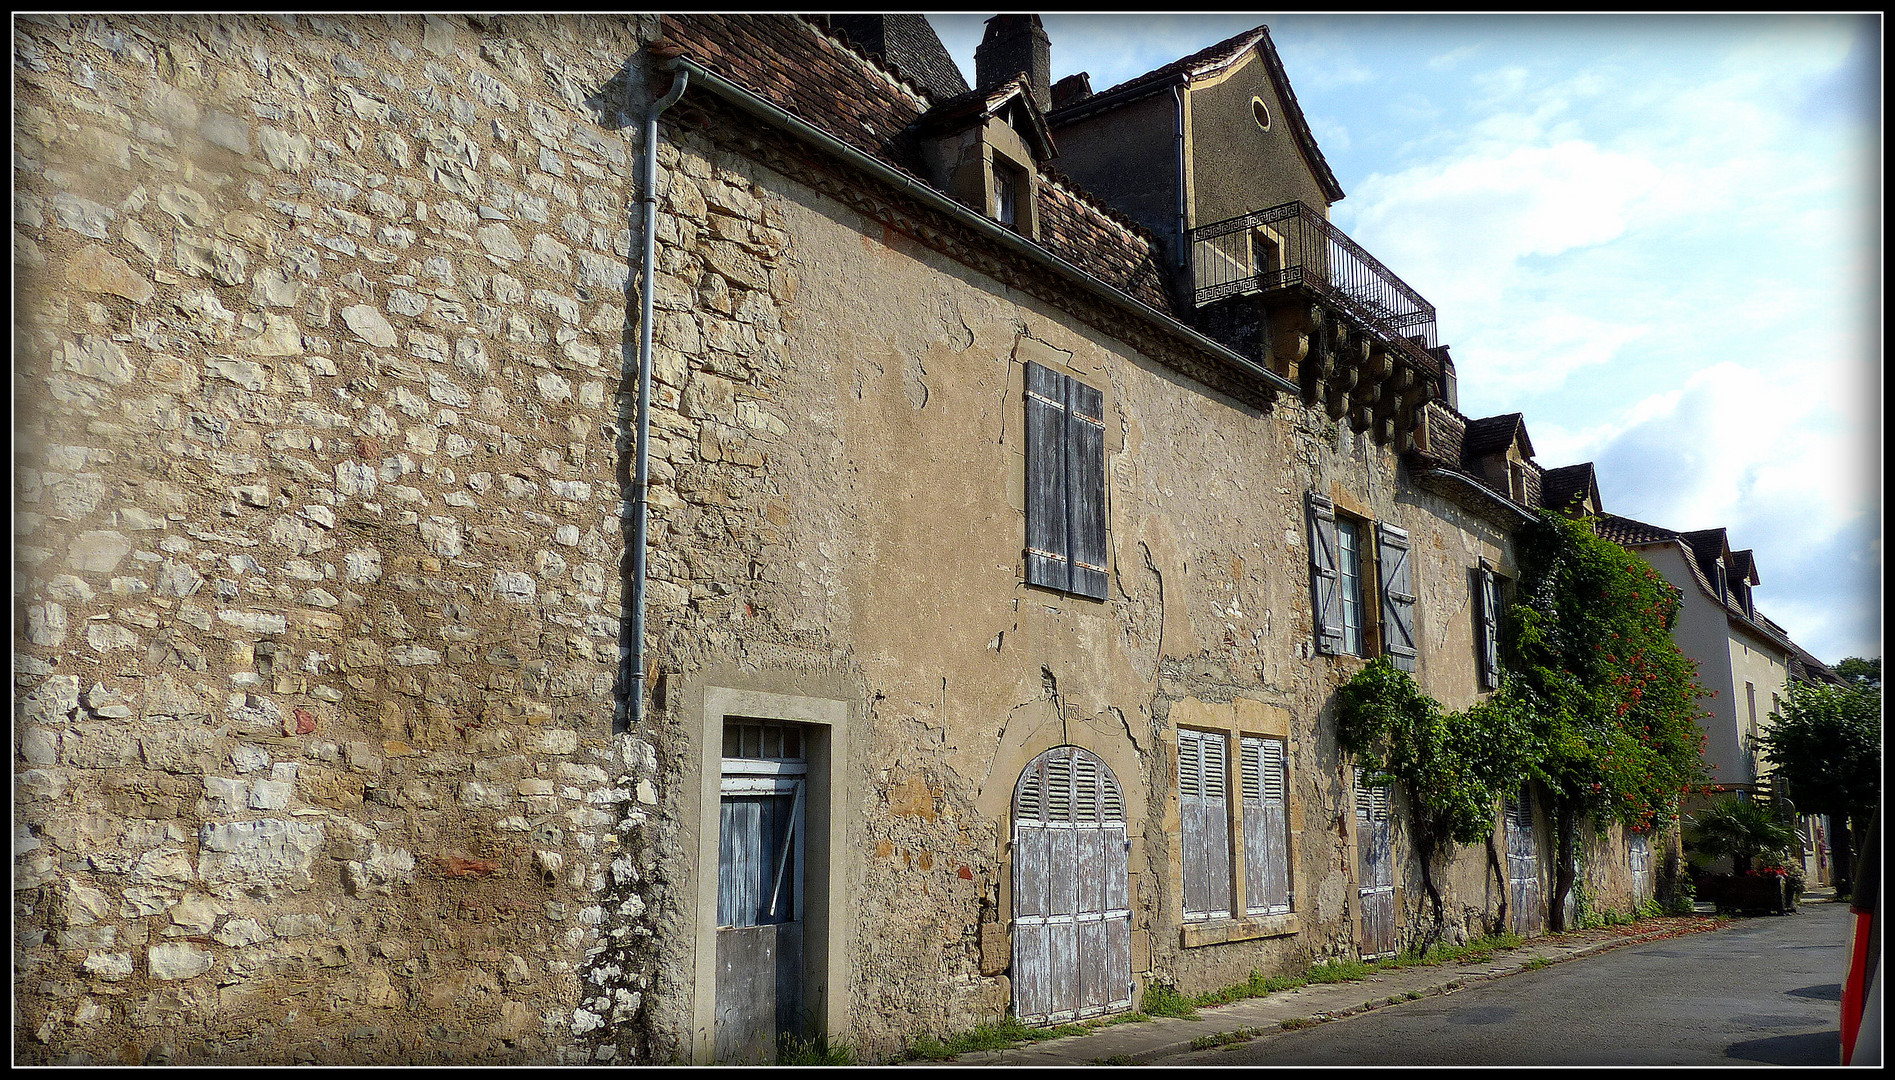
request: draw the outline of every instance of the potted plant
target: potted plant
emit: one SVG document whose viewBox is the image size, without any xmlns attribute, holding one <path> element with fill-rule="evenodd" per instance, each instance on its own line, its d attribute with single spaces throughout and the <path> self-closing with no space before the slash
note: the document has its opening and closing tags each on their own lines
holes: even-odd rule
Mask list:
<svg viewBox="0 0 1895 1080">
<path fill-rule="evenodd" d="M 1796 839 L 1792 825 L 1780 819 L 1772 808 L 1758 802 L 1733 796 L 1715 803 L 1692 817 L 1688 834 L 1695 850 L 1714 858 L 1730 857 L 1734 872 L 1727 874 L 1706 874 L 1697 881 L 1697 896 L 1715 903 L 1719 911 L 1766 911 L 1783 914 L 1795 910 L 1787 852 Z"/>
</svg>

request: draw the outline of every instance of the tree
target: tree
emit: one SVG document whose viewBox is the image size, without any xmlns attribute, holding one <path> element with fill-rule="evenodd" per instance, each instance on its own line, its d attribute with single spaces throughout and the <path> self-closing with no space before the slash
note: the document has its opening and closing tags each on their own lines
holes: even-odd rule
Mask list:
<svg viewBox="0 0 1895 1080">
<path fill-rule="evenodd" d="M 1851 859 L 1880 795 L 1880 728 L 1881 696 L 1879 688 L 1864 681 L 1849 685 L 1793 684 L 1772 718 L 1772 725 L 1759 740 L 1775 774 L 1789 784 L 1790 795 L 1802 813 L 1826 815 L 1843 824 L 1848 835 L 1844 848 Z M 1848 886 L 1848 867 L 1838 865 L 1838 893 Z"/>
<path fill-rule="evenodd" d="M 1850 657 L 1840 662 L 1834 669 L 1835 673 L 1847 682 L 1860 685 L 1867 685 L 1879 691 L 1881 684 L 1880 670 L 1882 660 L 1878 657 L 1874 658 Z"/>
<path fill-rule="evenodd" d="M 1492 836 L 1495 803 L 1521 785 L 1538 751 L 1530 724 L 1504 693 L 1459 713 L 1449 713 L 1385 657 L 1377 657 L 1339 689 L 1338 741 L 1367 771 L 1370 784 L 1398 783 L 1411 808 L 1409 823 L 1426 894 L 1432 906 L 1433 922 L 1419 946 L 1423 954 L 1445 931 L 1444 904 L 1435 875 L 1435 862 L 1455 845 L 1477 843 Z"/>
<path fill-rule="evenodd" d="M 1557 852 L 1548 923 L 1555 930 L 1564 930 L 1564 900 L 1576 879 L 1577 830 L 1584 820 L 1599 827 L 1613 821 L 1640 832 L 1675 821 L 1683 794 L 1706 781 L 1698 700 L 1707 694 L 1697 682 L 1695 664 L 1680 651 L 1671 636 L 1681 605 L 1676 593 L 1654 569 L 1621 547 L 1598 536 L 1589 522 L 1542 512 L 1537 523 L 1519 533 L 1523 573 L 1516 601 L 1508 606 L 1505 627 L 1506 656 L 1514 675 L 1506 691 L 1532 720 L 1541 752 L 1532 772 L 1550 793 Z"/>
</svg>

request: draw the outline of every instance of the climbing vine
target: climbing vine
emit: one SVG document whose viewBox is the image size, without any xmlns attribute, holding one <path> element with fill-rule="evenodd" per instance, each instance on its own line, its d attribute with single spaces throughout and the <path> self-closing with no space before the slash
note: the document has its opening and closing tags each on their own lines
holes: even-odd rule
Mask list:
<svg viewBox="0 0 1895 1080">
<path fill-rule="evenodd" d="M 1339 742 L 1383 781 L 1400 781 L 1414 808 L 1418 853 L 1439 922 L 1441 901 L 1432 884 L 1431 858 L 1448 843 L 1472 843 L 1491 836 L 1497 802 L 1528 778 L 1541 782 L 1549 796 L 1559 852 L 1549 910 L 1554 929 L 1563 929 L 1563 899 L 1575 882 L 1576 831 L 1583 820 L 1600 827 L 1616 820 L 1633 831 L 1650 831 L 1676 820 L 1682 796 L 1705 783 L 1699 685 L 1694 666 L 1669 636 L 1681 606 L 1677 595 L 1657 572 L 1621 547 L 1596 535 L 1590 523 L 1546 512 L 1518 535 L 1522 578 L 1502 624 L 1506 674 L 1493 697 L 1460 713 L 1448 713 L 1406 675 L 1381 660 L 1364 667 L 1340 692 Z"/>
</svg>

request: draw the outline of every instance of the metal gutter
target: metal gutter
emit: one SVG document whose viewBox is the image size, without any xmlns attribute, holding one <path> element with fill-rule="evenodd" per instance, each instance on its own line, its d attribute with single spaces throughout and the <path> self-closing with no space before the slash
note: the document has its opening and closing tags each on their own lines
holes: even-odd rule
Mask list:
<svg viewBox="0 0 1895 1080">
<path fill-rule="evenodd" d="M 689 84 L 689 71 L 678 71 L 667 95 L 655 102 L 645 116 L 643 128 L 642 247 L 638 365 L 638 391 L 634 491 L 634 517 L 630 582 L 632 615 L 630 664 L 632 671 L 627 703 L 627 730 L 637 731 L 642 721 L 646 687 L 644 655 L 646 561 L 648 541 L 649 436 L 655 265 L 655 228 L 657 208 L 657 152 L 659 115 L 679 100 Z"/>
<path fill-rule="evenodd" d="M 684 57 L 676 57 L 663 64 L 664 69 L 688 74 L 710 92 L 738 108 L 813 145 L 969 227 L 1002 246 L 1031 259 L 1117 307 L 1146 320 L 1167 333 L 1285 394 L 1300 395 L 1299 386 L 1171 317 L 1114 288 L 1035 243 L 960 204 L 925 183 L 857 149 Z"/>
<path fill-rule="evenodd" d="M 1518 524 L 1525 525 L 1531 524 L 1537 520 L 1534 514 L 1488 488 L 1474 479 L 1456 470 L 1438 466 L 1424 468 L 1414 473 L 1417 485 L 1439 484 L 1477 496 L 1480 502 L 1491 508 L 1501 510 Z"/>
</svg>

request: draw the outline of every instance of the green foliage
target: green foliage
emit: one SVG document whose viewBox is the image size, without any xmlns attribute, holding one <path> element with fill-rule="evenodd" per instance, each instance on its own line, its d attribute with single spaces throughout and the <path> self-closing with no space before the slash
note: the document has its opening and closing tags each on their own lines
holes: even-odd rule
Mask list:
<svg viewBox="0 0 1895 1080">
<path fill-rule="evenodd" d="M 1338 740 L 1370 774 L 1370 783 L 1400 782 L 1416 809 L 1415 828 L 1457 843 L 1478 843 L 1492 832 L 1495 802 L 1522 782 L 1534 757 L 1534 735 L 1528 719 L 1503 695 L 1459 713 L 1450 713 L 1420 689 L 1411 676 L 1395 667 L 1385 658 L 1375 658 L 1339 689 Z"/>
<path fill-rule="evenodd" d="M 1779 818 L 1773 809 L 1756 801 L 1732 796 L 1720 800 L 1692 816 L 1686 835 L 1696 850 L 1713 857 L 1730 856 L 1738 873 L 1747 872 L 1753 860 L 1764 858 L 1774 862 L 1784 861 L 1786 851 L 1797 840 L 1794 828 Z"/>
<path fill-rule="evenodd" d="M 1633 913 L 1634 919 L 1652 919 L 1664 916 L 1667 912 L 1657 898 L 1653 897 L 1641 902 L 1635 909 Z"/>
<path fill-rule="evenodd" d="M 1153 980 L 1147 986 L 1140 1005 L 1140 1011 L 1151 1016 L 1163 1016 L 1187 1019 L 1198 1019 L 1195 1001 L 1182 995 L 1175 986 Z"/>
<path fill-rule="evenodd" d="M 1327 984 L 1360 980 L 1374 973 L 1375 969 L 1370 963 L 1359 960 L 1343 959 L 1312 966 L 1306 974 L 1307 981 L 1312 984 Z"/>
<path fill-rule="evenodd" d="M 1681 606 L 1676 594 L 1656 571 L 1618 545 L 1597 536 L 1588 522 L 1542 512 L 1537 524 L 1520 533 L 1523 575 L 1518 597 L 1506 613 L 1507 654 L 1514 677 L 1503 690 L 1531 720 L 1539 740 L 1534 775 L 1597 825 L 1614 820 L 1641 832 L 1675 821 L 1682 796 L 1708 779 L 1702 756 L 1705 736 L 1696 721 L 1704 714 L 1697 701 L 1707 694 L 1696 681 L 1695 666 L 1669 636 Z"/>
<path fill-rule="evenodd" d="M 1879 686 L 1863 682 L 1847 686 L 1792 683 L 1771 726 L 1759 740 L 1778 777 L 1788 782 L 1791 795 L 1802 813 L 1864 818 L 1874 808 L 1880 792 L 1880 725 L 1881 697 Z M 1879 659 L 1875 663 L 1879 684 Z"/>
<path fill-rule="evenodd" d="M 832 1040 L 822 1037 L 804 1039 L 786 1034 L 780 1037 L 776 1064 L 787 1066 L 842 1066 L 855 1065 L 859 1063 L 853 1047 L 844 1041 Z"/>
<path fill-rule="evenodd" d="M 1879 690 L 1881 683 L 1881 658 L 1848 657 L 1834 668 L 1836 674 L 1850 683 L 1869 686 Z"/>
</svg>

